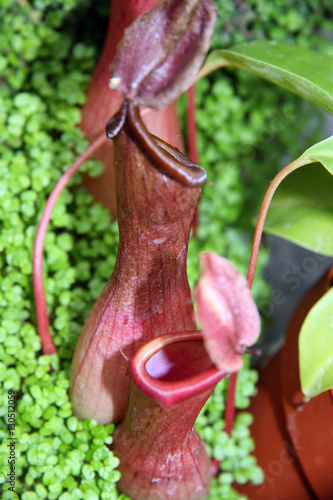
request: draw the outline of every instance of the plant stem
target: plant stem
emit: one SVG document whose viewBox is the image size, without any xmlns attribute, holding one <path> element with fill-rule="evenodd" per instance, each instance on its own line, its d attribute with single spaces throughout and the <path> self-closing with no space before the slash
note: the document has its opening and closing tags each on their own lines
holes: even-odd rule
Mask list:
<svg viewBox="0 0 333 500">
<path fill-rule="evenodd" d="M 57 352 L 56 348 L 51 337 L 49 329 L 49 321 L 46 302 L 43 278 L 43 249 L 45 236 L 52 213 L 54 207 L 60 195 L 70 180 L 80 167 L 107 139 L 104 132 L 102 133 L 70 167 L 61 177 L 52 191 L 45 206 L 37 231 L 35 241 L 33 259 L 33 282 L 35 301 L 37 324 L 37 328 L 41 339 L 42 349 L 44 354 L 53 354 Z"/>
<path fill-rule="evenodd" d="M 195 109 L 195 85 L 193 85 L 189 88 L 188 93 L 187 120 L 187 131 L 188 149 L 188 153 L 190 158 L 194 163 L 198 164 L 198 156 L 196 136 L 196 132 Z"/>
<path fill-rule="evenodd" d="M 304 165 L 314 161 L 310 159 L 305 160 L 303 159 L 299 158 L 294 161 L 285 167 L 275 176 L 267 190 L 261 206 L 255 230 L 247 278 L 247 281 L 250 288 L 252 287 L 258 256 L 259 249 L 265 221 L 272 198 L 276 190 L 282 181 L 292 172 Z M 235 394 L 237 377 L 237 373 L 232 373 L 230 377 L 230 381 L 228 390 L 226 406 L 226 431 L 230 436 L 232 430 L 235 412 Z"/>
<path fill-rule="evenodd" d="M 285 167 L 275 176 L 266 192 L 264 199 L 261 206 L 255 230 L 248 273 L 247 277 L 247 281 L 250 288 L 252 287 L 258 256 L 259 249 L 264 225 L 269 207 L 273 196 L 280 183 L 291 173 L 302 166 L 313 162 L 313 159 L 304 159 L 300 157 Z"/>
<path fill-rule="evenodd" d="M 235 412 L 235 396 L 237 377 L 237 372 L 230 374 L 228 391 L 227 396 L 225 416 L 225 429 L 230 437 L 233 427 Z"/>
<path fill-rule="evenodd" d="M 194 163 L 198 164 L 199 160 L 197 148 L 197 135 L 195 115 L 196 106 L 195 101 L 195 84 L 193 84 L 188 91 L 187 121 L 187 133 L 188 149 L 188 153 L 190 158 Z M 199 206 L 198 206 L 195 213 L 192 224 L 192 237 L 195 237 L 197 233 L 198 223 L 198 218 Z"/>
</svg>

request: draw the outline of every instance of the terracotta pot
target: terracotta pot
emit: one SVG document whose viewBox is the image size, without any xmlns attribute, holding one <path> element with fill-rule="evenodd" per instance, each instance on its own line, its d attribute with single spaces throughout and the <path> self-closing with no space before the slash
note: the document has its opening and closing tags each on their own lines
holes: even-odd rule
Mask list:
<svg viewBox="0 0 333 500">
<path fill-rule="evenodd" d="M 252 432 L 256 447 L 255 454 L 265 474 L 265 482 L 261 485 L 245 485 L 236 487 L 239 492 L 246 495 L 252 500 L 259 499 L 282 500 L 290 499 L 305 500 L 309 499 L 324 500 L 331 500 L 333 496 L 333 403 L 330 390 L 306 402 L 300 388 L 298 354 L 298 337 L 301 326 L 309 310 L 332 285 L 333 268 L 307 293 L 297 308 L 289 324 L 285 344 L 282 350 L 272 361 L 268 367 L 260 372 L 257 396 L 253 400 L 249 409 L 254 416 Z"/>
</svg>

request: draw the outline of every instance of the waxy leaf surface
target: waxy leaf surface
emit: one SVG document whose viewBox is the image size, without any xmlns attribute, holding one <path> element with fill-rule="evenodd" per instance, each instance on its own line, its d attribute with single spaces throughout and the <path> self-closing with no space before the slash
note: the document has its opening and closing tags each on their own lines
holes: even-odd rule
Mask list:
<svg viewBox="0 0 333 500">
<path fill-rule="evenodd" d="M 301 328 L 299 340 L 300 368 L 300 375 L 302 392 L 309 397 L 313 397 L 325 391 L 333 388 L 333 287 L 312 307 Z"/>
<path fill-rule="evenodd" d="M 202 266 L 201 276 L 194 293 L 197 304 L 197 318 L 201 327 L 206 349 L 215 365 L 221 370 L 232 372 L 239 370 L 243 364 L 242 355 L 246 346 L 250 346 L 257 341 L 260 331 L 260 317 L 246 280 L 228 260 L 211 252 L 200 255 Z"/>
<path fill-rule="evenodd" d="M 218 68 L 229 65 L 243 69 L 282 87 L 298 95 L 304 99 L 316 105 L 333 114 L 333 67 L 332 56 L 286 43 L 262 40 L 237 45 L 228 50 L 215 51 L 211 53 L 200 73 L 199 78 Z"/>
</svg>

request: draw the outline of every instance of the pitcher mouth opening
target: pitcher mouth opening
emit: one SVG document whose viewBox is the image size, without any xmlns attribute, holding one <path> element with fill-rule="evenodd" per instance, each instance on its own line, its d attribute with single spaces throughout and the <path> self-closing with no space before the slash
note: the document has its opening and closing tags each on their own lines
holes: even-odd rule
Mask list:
<svg viewBox="0 0 333 500">
<path fill-rule="evenodd" d="M 184 331 L 165 335 L 152 340 L 140 348 L 130 362 L 130 370 L 133 381 L 143 394 L 151 398 L 164 408 L 168 408 L 208 389 L 213 389 L 217 382 L 226 376 L 228 372 L 219 370 L 213 363 L 204 347 L 203 338 L 200 331 Z"/>
</svg>

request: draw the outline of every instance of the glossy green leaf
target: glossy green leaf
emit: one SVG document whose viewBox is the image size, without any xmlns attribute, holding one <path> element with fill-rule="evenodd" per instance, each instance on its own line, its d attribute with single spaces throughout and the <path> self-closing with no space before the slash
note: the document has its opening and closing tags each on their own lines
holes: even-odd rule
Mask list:
<svg viewBox="0 0 333 500">
<path fill-rule="evenodd" d="M 228 50 L 212 51 L 199 75 L 201 77 L 220 67 L 231 65 L 248 71 L 260 77 L 268 80 L 300 96 L 306 100 L 321 107 L 333 115 L 333 69 L 332 56 L 296 46 L 296 45 L 264 40 L 260 40 L 237 45 Z"/>
<path fill-rule="evenodd" d="M 320 162 L 333 176 L 333 135 L 327 139 L 316 144 L 307 150 L 301 155 L 300 159 L 315 161 Z"/>
<path fill-rule="evenodd" d="M 333 288 L 331 288 L 313 307 L 308 314 L 302 326 L 299 339 L 300 371 L 301 387 L 304 394 L 309 397 L 315 396 L 329 389 L 333 388 Z"/>
<path fill-rule="evenodd" d="M 333 256 L 333 177 L 317 163 L 303 166 L 289 175 L 278 188 L 273 198 L 269 209 L 264 228 L 266 232 L 282 237 L 311 250 L 326 255 Z"/>
</svg>

